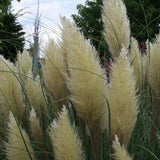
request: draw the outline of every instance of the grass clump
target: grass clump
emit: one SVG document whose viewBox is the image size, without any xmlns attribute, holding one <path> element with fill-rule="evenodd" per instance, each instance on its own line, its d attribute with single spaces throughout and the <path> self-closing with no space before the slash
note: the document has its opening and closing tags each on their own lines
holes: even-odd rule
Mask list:
<svg viewBox="0 0 160 160">
<path fill-rule="evenodd" d="M 0 125 L 0 159 L 16 160 L 21 159 L 30 160 L 70 160 L 74 159 L 81 160 L 106 160 L 111 159 L 122 160 L 140 160 L 144 159 L 157 160 L 160 158 L 159 149 L 159 136 L 160 130 L 159 117 L 159 87 L 159 62 L 160 56 L 159 35 L 154 43 L 147 42 L 150 46 L 146 55 L 142 56 L 140 51 L 136 40 L 130 37 L 129 21 L 126 14 L 126 9 L 122 0 L 104 0 L 103 12 L 103 16 L 105 31 L 105 35 L 113 60 L 110 64 L 109 79 L 106 75 L 105 69 L 101 67 L 100 61 L 96 52 L 95 48 L 91 45 L 89 40 L 86 40 L 73 23 L 66 19 L 62 19 L 62 39 L 56 44 L 54 40 L 50 40 L 44 51 L 46 55 L 44 62 L 41 62 L 40 74 L 35 78 L 32 71 L 33 58 L 27 51 L 18 56 L 17 62 L 14 64 L 0 57 Z M 132 46 L 129 47 L 130 41 Z"/>
</svg>

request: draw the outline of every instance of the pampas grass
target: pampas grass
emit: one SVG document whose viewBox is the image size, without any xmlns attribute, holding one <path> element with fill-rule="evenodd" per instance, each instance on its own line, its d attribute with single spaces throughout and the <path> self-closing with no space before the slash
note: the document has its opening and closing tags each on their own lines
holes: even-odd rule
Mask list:
<svg viewBox="0 0 160 160">
<path fill-rule="evenodd" d="M 134 158 L 131 158 L 129 154 L 127 152 L 126 148 L 122 145 L 119 143 L 119 139 L 118 138 L 116 134 L 115 139 L 113 142 L 113 146 L 112 144 L 114 151 L 114 155 L 113 155 L 115 160 L 131 160 Z"/>
<path fill-rule="evenodd" d="M 126 8 L 122 0 L 104 0 L 103 3 L 103 14 L 102 16 L 104 25 L 105 33 L 104 33 L 106 41 L 109 47 L 109 49 L 112 55 L 113 59 L 118 58 L 118 57 L 123 46 L 127 48 L 128 48 L 130 40 L 130 26 L 128 18 L 126 12 Z"/>
<path fill-rule="evenodd" d="M 35 147 L 36 150 L 40 152 L 40 154 L 39 152 L 40 156 L 44 159 L 48 159 L 46 158 L 48 157 L 46 152 L 44 152 L 45 148 L 44 139 L 43 135 L 44 133 L 40 124 L 39 119 L 36 114 L 36 113 L 33 108 L 32 108 L 30 112 L 30 118 L 29 116 L 30 123 L 30 127 L 33 139 L 33 143 Z"/>
<path fill-rule="evenodd" d="M 20 120 L 21 117 L 24 111 L 24 106 L 23 99 L 22 88 L 20 82 L 18 78 L 17 71 L 14 65 L 10 61 L 6 60 L 1 56 L 0 57 L 0 66 L 1 70 L 0 75 L 0 95 L 1 111 L 4 115 L 6 119 L 8 119 L 10 110 L 13 111 L 17 119 Z"/>
<path fill-rule="evenodd" d="M 56 110 L 60 109 L 62 105 L 67 103 L 67 92 L 65 76 L 65 65 L 63 57 L 59 47 L 57 46 L 53 40 L 50 40 L 49 43 L 45 49 L 46 56 L 44 65 L 43 66 L 43 72 L 45 84 L 49 93 L 50 96 L 54 104 L 57 105 L 57 109 Z"/>
<path fill-rule="evenodd" d="M 65 106 L 59 116 L 58 121 L 53 121 L 50 127 L 49 133 L 52 143 L 55 156 L 55 160 L 85 160 L 85 157 L 82 150 L 82 147 L 80 139 L 78 138 L 78 134 L 76 128 L 71 126 L 70 121 L 67 114 L 67 109 L 66 111 Z"/>
<path fill-rule="evenodd" d="M 129 61 L 130 59 L 131 66 L 133 66 L 133 71 L 136 81 L 136 88 L 140 91 L 142 91 L 144 86 L 145 74 L 145 60 L 140 51 L 138 47 L 138 43 L 136 39 L 132 38 L 131 41 L 131 48 L 129 56 Z"/>
<path fill-rule="evenodd" d="M 152 102 L 153 100 L 152 109 L 152 114 L 153 112 L 152 119 L 153 122 L 152 129 L 151 143 L 154 147 L 155 145 L 155 144 L 157 132 L 159 117 L 159 107 L 160 99 L 159 101 L 160 91 L 160 80 L 159 82 L 160 76 L 160 69 L 159 71 L 160 65 L 160 35 L 157 35 L 155 42 L 151 43 L 150 46 L 150 55 L 149 60 L 150 64 L 148 68 L 148 82 L 151 88 L 152 92 Z"/>
<path fill-rule="evenodd" d="M 150 62 L 148 74 L 148 80 L 151 87 L 153 91 L 156 96 L 160 96 L 160 80 L 159 82 L 160 76 L 160 72 L 158 68 L 160 68 L 160 62 L 159 64 L 160 60 L 160 35 L 157 35 L 157 37 L 155 41 L 155 42 L 150 44 Z"/>
<path fill-rule="evenodd" d="M 33 150 L 31 145 L 30 142 L 29 138 L 27 134 L 19 125 L 15 119 L 15 118 L 12 113 L 10 113 L 9 120 L 8 129 L 9 127 L 8 136 L 8 141 L 5 145 L 6 151 L 7 159 L 12 160 L 23 160 L 21 159 L 28 160 L 35 160 L 35 158 L 33 154 Z"/>
<path fill-rule="evenodd" d="M 105 126 L 104 127 L 105 120 L 104 115 L 105 117 L 105 106 L 106 104 L 104 96 L 106 95 L 106 79 L 105 72 L 100 66 L 98 57 L 96 56 L 96 52 L 94 48 L 92 47 L 88 41 L 84 40 L 83 36 L 77 31 L 75 26 L 71 25 L 70 31 L 66 37 L 68 44 L 68 62 L 70 74 L 70 77 L 68 77 L 68 83 L 67 83 L 71 92 L 71 98 L 74 103 L 79 115 L 84 119 L 85 119 L 89 127 L 90 128 L 94 128 L 96 127 L 94 126 L 99 124 L 102 131 L 104 130 Z M 66 23 L 71 23 L 68 21 L 66 21 Z M 81 48 L 81 50 L 78 49 Z M 97 97 L 96 99 L 94 98 Z"/>
<path fill-rule="evenodd" d="M 45 95 L 43 93 L 41 84 L 40 80 L 38 76 L 37 77 L 34 81 L 33 76 L 33 75 L 30 71 L 27 75 L 26 84 L 25 86 L 27 95 L 29 101 L 29 105 L 33 107 L 39 119 L 43 118 L 41 117 L 44 111 L 45 115 L 47 112 L 46 113 L 46 108 Z"/>
<path fill-rule="evenodd" d="M 18 74 L 19 72 L 19 77 L 21 78 L 22 82 L 26 82 L 25 81 L 27 77 L 28 72 L 32 72 L 32 63 L 33 59 L 28 51 L 24 51 L 21 55 L 21 53 L 18 54 L 16 63 L 15 65 L 17 69 Z"/>
<path fill-rule="evenodd" d="M 123 48 L 120 56 L 116 61 L 116 62 L 112 64 L 111 69 L 111 77 L 108 91 L 107 96 L 109 104 L 111 116 L 111 126 L 112 140 L 114 139 L 114 135 L 116 135 L 119 137 L 120 143 L 125 145 L 125 147 L 127 147 L 132 133 L 137 119 L 138 109 L 138 100 L 136 95 L 135 82 L 134 76 L 133 74 L 133 70 L 130 66 L 130 64 L 127 58 L 127 50 Z"/>
<path fill-rule="evenodd" d="M 63 58 L 65 65 L 66 71 L 69 72 L 68 70 L 68 66 L 67 57 L 69 53 L 67 52 L 68 48 L 68 43 L 66 38 L 68 34 L 68 33 L 70 30 L 71 27 L 72 29 L 72 23 L 66 23 L 66 19 L 65 21 L 61 16 L 61 22 L 62 26 L 60 27 L 61 31 L 61 36 L 60 47 L 61 53 L 62 51 Z"/>
<path fill-rule="evenodd" d="M 36 113 L 32 107 L 32 109 L 30 113 L 30 119 L 29 117 L 30 121 L 31 127 L 30 125 L 31 130 L 35 143 L 39 144 L 40 145 L 44 144 L 43 143 L 43 136 L 42 129 L 40 125 L 39 120 L 36 115 Z"/>
<path fill-rule="evenodd" d="M 157 37 L 154 43 L 148 42 L 148 54 L 142 58 L 136 39 L 130 39 L 129 21 L 126 15 L 126 9 L 122 0 L 104 0 L 103 13 L 103 18 L 105 30 L 105 36 L 114 60 L 109 64 L 110 71 L 107 80 L 105 70 L 100 63 L 96 50 L 90 43 L 90 41 L 85 39 L 74 24 L 65 18 L 61 18 L 62 26 L 60 29 L 62 34 L 61 38 L 56 42 L 50 39 L 48 44 L 43 51 L 46 55 L 42 64 L 39 65 L 37 76 L 33 78 L 32 67 L 32 55 L 25 51 L 20 55 L 19 53 L 17 62 L 14 64 L 0 56 L 0 159 L 17 160 L 82 160 L 109 160 L 113 159 L 117 160 L 148 159 L 159 159 L 159 142 L 158 138 L 159 132 L 159 106 L 160 86 L 159 62 L 160 36 Z M 145 88 L 143 88 L 144 76 L 145 78 L 145 84 Z M 134 155 L 133 159 L 130 155 Z"/>
<path fill-rule="evenodd" d="M 105 128 L 106 120 L 106 103 L 105 98 L 107 86 L 106 88 L 106 77 L 105 72 L 100 66 L 98 57 L 97 57 L 95 49 L 91 46 L 89 41 L 86 41 L 81 33 L 77 31 L 76 26 L 69 21 L 70 20 L 65 20 L 66 26 L 69 26 L 68 31 L 65 35 L 65 40 L 68 44 L 67 51 L 67 61 L 69 69 L 69 73 L 68 80 L 67 84 L 71 92 L 71 99 L 77 111 L 79 116 L 84 119 L 87 124 L 90 131 L 90 134 L 92 138 L 93 146 L 96 151 L 98 155 L 100 154 L 101 142 L 102 135 Z"/>
</svg>

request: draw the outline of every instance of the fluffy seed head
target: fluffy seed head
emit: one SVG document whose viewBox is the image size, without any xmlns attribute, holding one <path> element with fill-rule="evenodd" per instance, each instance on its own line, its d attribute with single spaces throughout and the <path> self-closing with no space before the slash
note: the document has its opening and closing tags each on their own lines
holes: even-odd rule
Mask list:
<svg viewBox="0 0 160 160">
<path fill-rule="evenodd" d="M 66 23 L 65 21 L 67 20 L 64 20 L 61 16 L 61 23 L 62 25 L 60 29 L 61 29 L 61 33 L 62 41 L 60 43 L 60 48 L 63 55 L 63 58 L 66 66 L 66 70 L 68 71 L 68 67 L 67 58 L 68 52 L 67 54 L 68 43 L 66 39 L 67 33 L 68 35 L 69 28 L 70 28 L 72 24 L 70 23 Z"/>
<path fill-rule="evenodd" d="M 68 31 L 65 35 L 65 39 L 68 45 L 67 49 L 68 57 L 67 55 L 67 60 L 69 68 L 69 72 L 70 76 L 68 78 L 68 86 L 71 92 L 71 100 L 73 101 L 74 105 L 77 110 L 80 117 L 86 121 L 89 128 L 89 129 L 93 131 L 93 130 L 98 127 L 102 133 L 105 127 L 106 109 L 106 102 L 104 97 L 106 94 L 106 81 L 107 83 L 105 72 L 100 66 L 98 57 L 94 48 L 90 45 L 89 41 L 85 40 L 83 36 L 77 30 L 75 25 L 70 22 L 71 21 L 65 20 L 66 26 L 69 26 Z"/>
<path fill-rule="evenodd" d="M 10 113 L 9 119 L 9 123 L 8 125 L 9 129 L 8 138 L 8 142 L 5 144 L 6 150 L 7 159 L 12 160 L 30 160 L 30 157 L 28 153 L 29 150 L 29 152 L 32 158 L 32 160 L 35 160 L 33 153 L 33 150 L 31 145 L 30 142 L 29 138 L 25 131 L 19 126 L 19 129 L 16 122 L 14 118 L 12 113 Z M 28 151 L 27 152 L 27 147 L 28 149 Z M 25 145 L 26 142 L 26 147 Z M 20 132 L 21 129 L 21 133 Z M 22 135 L 20 134 L 22 133 Z M 22 137 L 23 134 L 23 138 Z M 24 140 L 22 139 L 24 138 Z M 25 144 L 24 142 L 25 140 Z"/>
<path fill-rule="evenodd" d="M 29 52 L 25 51 L 21 54 L 21 53 L 18 54 L 16 63 L 16 67 L 19 74 L 19 75 L 23 81 L 25 81 L 27 74 L 30 70 L 31 73 L 32 69 L 32 61 L 33 61 L 31 56 L 30 56 Z"/>
<path fill-rule="evenodd" d="M 143 89 L 144 82 L 145 78 L 145 62 L 144 58 L 141 53 L 138 47 L 138 43 L 136 39 L 132 38 L 131 43 L 132 41 L 131 46 L 131 51 L 129 55 L 129 58 L 130 62 L 132 67 L 133 65 L 133 72 L 136 79 L 136 87 L 140 92 L 142 88 Z"/>
<path fill-rule="evenodd" d="M 72 160 L 70 159 L 79 160 L 83 160 L 85 159 L 83 154 L 82 149 L 81 143 L 76 130 L 75 128 L 71 126 L 70 122 L 67 115 L 67 110 L 64 108 L 63 108 L 61 113 L 60 114 L 57 123 L 55 120 L 51 125 L 49 133 L 53 147 L 53 148 L 55 155 L 55 160 Z"/>
<path fill-rule="evenodd" d="M 61 106 L 66 103 L 67 103 L 67 89 L 65 83 L 65 67 L 66 67 L 64 62 L 62 53 L 60 51 L 59 47 L 55 44 L 53 40 L 50 40 L 49 44 L 48 45 L 45 49 L 46 57 L 45 62 L 43 65 L 43 70 L 44 78 L 47 89 L 49 92 L 53 101 Z"/>
<path fill-rule="evenodd" d="M 119 140 L 116 134 L 115 139 L 113 143 L 113 147 L 114 151 L 115 152 L 113 156 L 114 156 L 115 160 L 132 160 L 132 156 L 131 158 L 130 156 L 127 152 L 125 147 L 123 145 L 121 146 L 119 142 Z"/>
<path fill-rule="evenodd" d="M 156 96 L 160 96 L 160 80 L 159 82 L 160 78 L 160 62 L 159 64 L 160 60 L 160 35 L 158 35 L 154 43 L 152 44 L 150 44 L 150 63 L 148 73 L 148 80 L 151 87 L 153 91 L 153 92 Z"/>
<path fill-rule="evenodd" d="M 3 113 L 6 119 L 8 119 L 9 113 L 9 112 L 11 109 L 13 113 L 14 111 L 15 116 L 20 120 L 21 114 L 22 116 L 24 110 L 23 97 L 21 86 L 21 85 L 18 79 L 17 71 L 15 67 L 10 61 L 6 60 L 1 56 L 0 57 L 0 96 L 1 110 Z"/>
<path fill-rule="evenodd" d="M 41 116 L 41 113 L 45 111 L 46 109 L 45 97 L 44 97 L 45 95 L 43 93 L 41 83 L 39 77 L 37 77 L 34 81 L 32 73 L 30 71 L 27 76 L 26 82 L 25 86 L 27 94 L 27 97 L 30 103 L 30 104 L 34 109 L 37 114 L 38 118 L 42 117 Z"/>
<path fill-rule="evenodd" d="M 30 119 L 31 125 L 31 129 L 33 136 L 35 145 L 37 145 L 40 149 L 41 147 L 41 150 L 44 145 L 42 131 L 39 121 L 39 120 L 36 115 L 36 113 L 32 107 L 32 109 L 30 113 Z"/>
<path fill-rule="evenodd" d="M 126 49 L 122 49 L 120 57 L 116 60 L 116 63 L 113 63 L 111 67 L 111 75 L 110 84 L 108 89 L 107 96 L 109 103 L 111 118 L 111 128 L 112 140 L 114 139 L 114 135 L 118 135 L 120 142 L 126 146 L 127 146 L 129 141 L 136 122 L 138 111 L 138 103 L 136 95 L 135 85 L 135 81 L 132 68 L 131 69 L 130 64 L 127 58 L 127 51 Z"/>
<path fill-rule="evenodd" d="M 128 48 L 130 39 L 130 27 L 126 12 L 126 8 L 122 0 L 104 0 L 103 3 L 103 20 L 105 31 L 105 38 L 109 46 L 109 49 L 114 59 L 119 56 L 122 46 Z"/>
</svg>

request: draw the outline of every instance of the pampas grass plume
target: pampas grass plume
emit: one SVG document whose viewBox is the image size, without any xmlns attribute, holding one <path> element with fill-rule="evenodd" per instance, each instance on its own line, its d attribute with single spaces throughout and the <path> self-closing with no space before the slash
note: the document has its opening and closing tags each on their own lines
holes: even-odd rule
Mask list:
<svg viewBox="0 0 160 160">
<path fill-rule="evenodd" d="M 122 46 L 124 46 L 127 48 L 128 48 L 130 39 L 130 26 L 128 18 L 126 12 L 126 8 L 122 0 L 104 0 L 103 3 L 103 20 L 105 32 L 105 37 L 107 44 L 108 42 L 109 49 L 113 57 L 113 59 L 117 58 L 119 56 Z"/>
<path fill-rule="evenodd" d="M 33 76 L 33 75 L 30 71 L 27 75 L 26 84 L 25 86 L 28 100 L 29 100 L 30 106 L 32 106 L 34 109 L 39 119 L 41 116 L 42 112 L 45 112 L 46 110 L 45 96 L 43 93 L 41 84 L 40 80 L 38 76 L 37 77 L 34 81 Z"/>
<path fill-rule="evenodd" d="M 67 115 L 67 111 L 65 107 L 61 110 L 63 111 L 60 113 L 57 123 L 56 121 L 52 122 L 49 133 L 53 147 L 54 152 L 55 160 L 83 160 L 85 159 L 83 154 L 82 147 L 81 143 L 76 130 L 75 128 L 71 126 L 70 122 Z"/>
<path fill-rule="evenodd" d="M 129 55 L 129 59 L 131 64 L 132 67 L 133 65 L 133 72 L 136 79 L 136 87 L 140 92 L 143 88 L 145 77 L 145 60 L 140 51 L 138 47 L 138 43 L 136 39 L 132 38 L 131 41 L 131 51 Z"/>
<path fill-rule="evenodd" d="M 16 67 L 20 77 L 23 82 L 26 80 L 28 72 L 31 72 L 32 70 L 32 65 L 33 61 L 32 63 L 33 60 L 28 51 L 24 51 L 21 55 L 21 53 L 18 54 L 16 63 Z"/>
<path fill-rule="evenodd" d="M 35 111 L 34 111 L 33 107 L 30 113 L 30 126 L 33 138 L 33 143 L 35 147 L 35 148 L 38 152 L 40 154 L 41 158 L 45 160 L 46 159 L 48 159 L 48 156 L 46 152 L 45 151 L 46 148 L 45 147 L 43 133 L 44 133 L 40 125 L 40 123 Z"/>
<path fill-rule="evenodd" d="M 1 68 L 0 77 L 0 96 L 1 110 L 3 113 L 6 119 L 8 119 L 10 110 L 14 113 L 19 121 L 23 113 L 24 109 L 23 97 L 21 85 L 19 80 L 18 79 L 16 67 L 9 61 L 4 59 L 3 56 L 0 56 L 0 70 Z"/>
<path fill-rule="evenodd" d="M 98 56 L 95 49 L 91 46 L 89 41 L 85 40 L 82 34 L 78 32 L 76 26 L 69 21 L 70 20 L 65 20 L 66 26 L 65 40 L 67 43 L 67 61 L 69 69 L 69 73 L 68 80 L 67 84 L 71 92 L 71 99 L 77 111 L 79 116 L 85 121 L 89 128 L 93 146 L 95 151 L 96 156 L 100 155 L 101 145 L 101 138 L 104 130 L 106 126 L 106 102 L 105 97 L 107 88 L 106 85 L 107 81 L 105 71 L 101 68 Z M 99 158 L 101 157 L 96 157 Z"/>
<path fill-rule="evenodd" d="M 9 117 L 9 121 L 8 128 L 9 126 L 8 138 L 8 142 L 5 144 L 6 150 L 7 159 L 12 160 L 30 160 L 30 157 L 28 153 L 29 150 L 29 152 L 32 158 L 32 160 L 35 160 L 33 153 L 33 150 L 31 145 L 30 142 L 28 135 L 26 133 L 20 126 L 18 127 L 19 124 L 17 124 L 15 119 L 12 113 L 11 112 Z M 27 147 L 29 149 L 28 150 L 27 152 Z M 26 142 L 26 145 L 25 147 L 25 144 Z M 20 132 L 21 129 L 21 133 Z M 20 134 L 22 133 L 22 135 Z M 23 138 L 22 137 L 23 134 Z M 24 138 L 24 140 L 23 139 Z"/>
<path fill-rule="evenodd" d="M 150 44 L 150 63 L 148 71 L 148 80 L 151 87 L 153 91 L 154 95 L 159 96 L 160 96 L 160 68 L 159 70 L 160 66 L 160 62 L 159 64 L 160 60 L 160 36 L 159 34 L 156 38 L 155 42 Z"/>
<path fill-rule="evenodd" d="M 100 66 L 98 57 L 94 48 L 90 45 L 89 41 L 86 41 L 83 36 L 77 30 L 75 26 L 68 21 L 66 21 L 66 25 L 70 26 L 66 35 L 65 39 L 67 40 L 68 44 L 68 63 L 69 67 L 70 77 L 68 77 L 68 83 L 67 83 L 71 92 L 71 99 L 74 103 L 74 107 L 75 106 L 81 118 L 82 118 L 86 121 L 89 128 L 95 128 L 100 126 L 101 130 L 103 131 L 105 127 L 104 128 L 105 118 L 104 118 L 106 111 L 105 107 L 106 103 L 105 100 L 104 95 L 106 95 L 106 79 L 105 72 Z M 70 25 L 67 24 L 70 23 Z"/>
<path fill-rule="evenodd" d="M 49 92 L 54 103 L 59 104 L 60 109 L 62 105 L 67 103 L 67 89 L 65 83 L 65 70 L 66 72 L 65 66 L 66 68 L 64 61 L 62 53 L 60 52 L 60 48 L 57 46 L 53 40 L 50 40 L 49 43 L 45 49 L 45 52 L 47 56 L 45 59 L 45 63 L 43 65 L 43 73 L 45 82 L 47 89 Z"/>
<path fill-rule="evenodd" d="M 63 57 L 65 64 L 67 72 L 68 72 L 68 65 L 67 60 L 68 52 L 67 54 L 68 43 L 66 37 L 69 31 L 70 27 L 72 27 L 72 25 L 73 24 L 64 22 L 68 20 L 65 19 L 64 21 L 64 18 L 60 17 L 61 18 L 61 22 L 62 26 L 60 27 L 62 40 L 60 42 L 60 49 L 63 55 Z"/>
<path fill-rule="evenodd" d="M 115 152 L 113 156 L 114 156 L 115 160 L 132 160 L 132 159 L 128 153 L 127 153 L 126 149 L 123 145 L 121 146 L 119 142 L 119 140 L 116 134 L 115 138 L 115 142 L 114 140 L 113 145 L 114 152 Z"/>
<path fill-rule="evenodd" d="M 160 65 L 160 35 L 157 35 L 155 41 L 156 42 L 150 43 L 150 55 L 148 56 L 149 61 L 148 74 L 148 82 L 151 88 L 152 94 L 152 107 L 151 105 L 152 113 L 152 120 L 153 122 L 151 134 L 151 143 L 154 147 L 155 143 L 157 134 L 157 130 L 159 119 L 159 107 L 160 99 L 159 101 L 160 91 L 160 69 L 159 71 Z"/>
<path fill-rule="evenodd" d="M 43 144 L 43 140 L 42 129 L 40 125 L 39 120 L 36 115 L 36 113 L 32 107 L 32 109 L 30 113 L 30 118 L 31 130 L 33 135 L 34 141 L 37 145 L 42 145 Z"/>
<path fill-rule="evenodd" d="M 133 69 L 130 66 L 130 64 L 127 58 L 127 50 L 123 48 L 120 56 L 116 61 L 116 63 L 113 63 L 111 67 L 111 75 L 110 84 L 108 89 L 107 96 L 109 103 L 110 110 L 111 116 L 111 128 L 112 140 L 114 139 L 114 135 L 118 135 L 118 136 L 120 140 L 121 144 L 123 144 L 127 147 L 128 144 L 133 130 L 137 119 L 138 109 L 138 101 L 136 96 L 135 81 L 133 73 Z"/>
</svg>

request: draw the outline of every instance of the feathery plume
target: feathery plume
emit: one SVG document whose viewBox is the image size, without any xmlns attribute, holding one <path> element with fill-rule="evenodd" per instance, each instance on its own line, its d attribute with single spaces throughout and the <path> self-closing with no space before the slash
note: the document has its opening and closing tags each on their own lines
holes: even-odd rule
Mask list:
<svg viewBox="0 0 160 160">
<path fill-rule="evenodd" d="M 127 147 L 128 144 L 133 130 L 136 122 L 138 111 L 138 101 L 136 96 L 135 81 L 132 68 L 131 69 L 130 64 L 127 58 L 127 50 L 123 48 L 119 57 L 116 61 L 116 63 L 113 63 L 111 67 L 111 75 L 110 84 L 108 89 L 107 96 L 109 104 L 111 117 L 111 128 L 112 140 L 114 139 L 114 135 L 118 135 L 118 136 L 120 140 L 121 144 L 123 144 Z"/>
<path fill-rule="evenodd" d="M 79 160 L 85 160 L 84 155 L 82 150 L 82 146 L 76 130 L 75 128 L 71 126 L 70 122 L 67 115 L 67 111 L 65 107 L 62 110 L 62 111 L 59 116 L 58 121 L 53 121 L 53 123 L 51 125 L 49 133 L 53 147 L 54 152 L 55 160 L 72 160 L 70 159 Z"/>
<path fill-rule="evenodd" d="M 42 130 L 38 119 L 36 115 L 36 113 L 32 107 L 32 109 L 30 113 L 30 120 L 31 124 L 30 122 L 31 126 L 31 129 L 35 143 L 42 144 L 43 144 L 43 139 Z"/>
<path fill-rule="evenodd" d="M 12 160 L 32 160 L 36 159 L 34 158 L 32 146 L 31 146 L 29 138 L 25 131 L 19 126 L 18 125 L 12 113 L 10 113 L 9 120 L 9 125 L 8 123 L 9 131 L 8 138 L 8 142 L 5 144 L 6 150 L 7 159 Z M 23 134 L 23 138 L 22 136 Z"/>
<path fill-rule="evenodd" d="M 33 142 L 36 148 L 36 150 L 40 151 L 40 156 L 41 154 L 42 159 L 46 159 L 47 155 L 44 151 L 45 151 L 45 146 L 43 136 L 43 132 L 39 122 L 39 120 L 36 115 L 36 113 L 32 107 L 30 114 L 30 119 L 29 117 L 30 121 L 30 126 L 33 137 Z"/>
<path fill-rule="evenodd" d="M 115 160 L 132 160 L 132 159 L 128 153 L 127 153 L 126 149 L 123 145 L 121 146 L 119 142 L 119 140 L 116 134 L 115 136 L 115 140 L 113 142 L 113 148 L 115 152 L 113 156 L 114 156 Z"/>
<path fill-rule="evenodd" d="M 0 71 L 1 69 L 0 76 L 0 97 L 1 109 L 3 113 L 7 120 L 8 120 L 9 113 L 10 109 L 15 115 L 19 121 L 22 115 L 24 110 L 23 97 L 21 85 L 18 79 L 17 72 L 17 71 L 14 65 L 9 61 L 4 59 L 3 56 L 0 56 Z"/>
<path fill-rule="evenodd" d="M 130 62 L 132 67 L 133 65 L 133 72 L 136 79 L 136 88 L 140 91 L 142 91 L 144 83 L 145 77 L 145 62 L 144 58 L 141 53 L 138 47 L 138 43 L 137 40 L 132 37 L 131 42 L 131 51 L 129 55 L 129 58 Z"/>
<path fill-rule="evenodd" d="M 160 91 L 160 80 L 159 82 L 160 76 L 160 69 L 159 71 L 160 65 L 159 63 L 160 59 L 160 35 L 157 35 L 155 42 L 150 44 L 150 51 L 149 60 L 148 75 L 148 81 L 152 90 L 152 102 L 153 100 L 152 109 L 152 119 L 153 123 L 152 128 L 151 140 L 151 144 L 154 146 L 155 144 L 157 132 L 158 123 L 159 111 L 159 107 L 160 99 L 159 101 Z"/>
<path fill-rule="evenodd" d="M 66 67 L 67 72 L 68 72 L 68 68 L 67 57 L 67 52 L 68 44 L 65 37 L 66 37 L 66 33 L 67 35 L 71 24 L 69 23 L 65 23 L 66 20 L 64 18 L 60 17 L 61 18 L 61 22 L 62 26 L 60 27 L 61 33 L 62 41 L 60 41 L 60 49 L 63 55 L 64 62 Z"/>
<path fill-rule="evenodd" d="M 107 43 L 109 47 L 109 49 L 113 57 L 113 59 L 118 58 L 120 51 L 123 46 L 127 48 L 128 48 L 130 39 L 130 26 L 128 18 L 126 12 L 126 8 L 122 0 L 104 0 L 103 3 L 103 17 L 102 15 L 105 31 L 105 38 Z"/>
<path fill-rule="evenodd" d="M 26 88 L 27 96 L 31 106 L 33 107 L 38 117 L 38 118 L 42 118 L 41 115 L 46 111 L 46 107 L 45 98 L 41 86 L 42 88 L 40 80 L 38 76 L 37 77 L 34 81 L 33 76 L 33 75 L 30 71 L 27 76 L 25 88 Z"/>
<path fill-rule="evenodd" d="M 153 91 L 156 96 L 160 96 L 160 80 L 159 82 L 160 76 L 160 72 L 159 67 L 160 69 L 160 62 L 159 64 L 160 60 L 160 35 L 158 35 L 155 41 L 155 42 L 150 44 L 150 63 L 148 73 L 148 80 L 151 87 Z"/>
<path fill-rule="evenodd" d="M 62 53 L 60 51 L 59 47 L 55 44 L 53 40 L 50 40 L 48 46 L 46 47 L 45 52 L 47 56 L 45 60 L 45 64 L 43 66 L 43 73 L 45 82 L 47 89 L 49 92 L 54 103 L 56 103 L 60 105 L 58 106 L 62 106 L 62 105 L 67 103 L 67 89 L 65 83 L 65 75 L 64 77 L 65 71 L 65 67 L 66 67 L 64 62 Z"/>
<path fill-rule="evenodd" d="M 87 124 L 90 131 L 90 134 L 92 138 L 93 147 L 95 147 L 95 154 L 100 154 L 101 144 L 101 138 L 105 127 L 106 121 L 106 101 L 104 96 L 106 95 L 106 88 L 107 90 L 106 83 L 107 83 L 105 71 L 100 67 L 99 60 L 95 49 L 90 45 L 89 41 L 85 40 L 83 36 L 77 31 L 76 26 L 69 21 L 70 20 L 65 20 L 66 26 L 70 27 L 66 29 L 65 40 L 68 44 L 67 49 L 67 60 L 69 68 L 69 72 L 70 76 L 68 76 L 68 86 L 71 92 L 71 99 L 80 117 L 85 120 Z"/>
<path fill-rule="evenodd" d="M 30 70 L 31 73 L 32 69 L 32 61 L 33 61 L 31 56 L 30 56 L 29 52 L 25 51 L 21 54 L 21 53 L 18 54 L 16 63 L 16 67 L 20 77 L 21 77 L 22 81 L 24 82 L 26 79 L 27 74 Z"/>
</svg>

